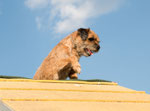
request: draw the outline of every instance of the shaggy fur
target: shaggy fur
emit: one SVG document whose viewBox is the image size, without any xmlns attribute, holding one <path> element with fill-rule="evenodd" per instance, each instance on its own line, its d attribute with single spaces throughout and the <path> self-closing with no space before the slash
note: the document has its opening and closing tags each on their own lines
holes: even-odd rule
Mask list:
<svg viewBox="0 0 150 111">
<path fill-rule="evenodd" d="M 77 73 L 78 75 L 81 71 L 81 68 L 79 62 L 80 57 L 83 56 L 87 56 L 85 57 L 91 56 L 94 52 L 98 52 L 98 51 L 100 48 L 99 42 L 100 42 L 99 38 L 92 30 L 88 29 L 81 28 L 79 29 L 63 39 L 64 40 L 61 40 L 59 44 L 54 47 L 53 49 L 49 54 L 44 60 L 43 62 L 36 72 L 33 79 L 40 80 L 62 80 L 67 78 L 68 77 L 71 79 L 77 79 L 78 77 Z"/>
</svg>

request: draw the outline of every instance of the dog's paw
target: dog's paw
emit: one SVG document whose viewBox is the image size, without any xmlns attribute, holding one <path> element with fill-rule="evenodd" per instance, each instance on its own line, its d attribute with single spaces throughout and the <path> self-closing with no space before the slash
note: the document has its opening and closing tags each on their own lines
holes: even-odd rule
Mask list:
<svg viewBox="0 0 150 111">
<path fill-rule="evenodd" d="M 78 79 L 78 77 L 77 73 L 75 73 L 68 76 L 70 77 L 68 78 L 73 79 Z"/>
<path fill-rule="evenodd" d="M 79 63 L 74 65 L 73 64 L 73 69 L 76 73 L 80 74 L 81 71 L 81 67 Z"/>
</svg>

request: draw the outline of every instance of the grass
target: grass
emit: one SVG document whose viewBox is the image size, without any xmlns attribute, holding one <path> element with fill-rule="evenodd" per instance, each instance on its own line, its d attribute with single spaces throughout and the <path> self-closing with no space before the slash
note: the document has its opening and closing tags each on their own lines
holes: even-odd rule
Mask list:
<svg viewBox="0 0 150 111">
<path fill-rule="evenodd" d="M 95 79 L 85 80 L 80 79 L 76 80 L 74 79 L 70 79 L 72 80 L 65 80 L 68 81 L 79 81 L 92 82 L 111 82 L 111 81 L 99 79 Z M 9 79 L 32 79 L 30 78 L 17 76 L 10 76 L 0 75 L 0 78 Z M 63 79 L 63 81 L 64 81 L 64 80 Z"/>
<path fill-rule="evenodd" d="M 111 81 L 99 79 L 95 79 L 85 80 L 80 79 L 76 80 L 72 80 L 71 78 L 71 81 L 79 81 L 92 82 L 113 82 Z M 70 81 L 69 79 L 68 81 Z"/>
<path fill-rule="evenodd" d="M 32 79 L 30 78 L 17 76 L 10 76 L 0 75 L 0 78 L 9 79 Z"/>
</svg>

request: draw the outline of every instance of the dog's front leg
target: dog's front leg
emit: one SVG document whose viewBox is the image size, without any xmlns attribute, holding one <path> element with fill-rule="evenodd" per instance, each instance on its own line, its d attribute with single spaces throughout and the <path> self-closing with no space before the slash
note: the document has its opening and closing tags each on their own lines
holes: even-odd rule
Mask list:
<svg viewBox="0 0 150 111">
<path fill-rule="evenodd" d="M 75 73 L 80 74 L 81 70 L 81 67 L 79 63 L 77 58 L 75 57 L 71 57 L 71 59 L 72 69 L 73 69 Z"/>
<path fill-rule="evenodd" d="M 81 72 L 81 68 L 80 64 L 76 62 L 77 63 L 73 63 L 72 66 L 72 67 L 75 72 L 76 73 L 80 74 Z"/>
</svg>

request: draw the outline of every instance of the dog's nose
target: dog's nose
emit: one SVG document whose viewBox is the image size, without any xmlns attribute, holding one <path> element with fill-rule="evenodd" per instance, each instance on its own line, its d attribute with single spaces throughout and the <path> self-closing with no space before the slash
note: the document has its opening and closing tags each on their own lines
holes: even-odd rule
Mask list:
<svg viewBox="0 0 150 111">
<path fill-rule="evenodd" d="M 100 48 L 99 44 L 98 46 L 97 44 L 97 50 L 101 49 Z"/>
</svg>

